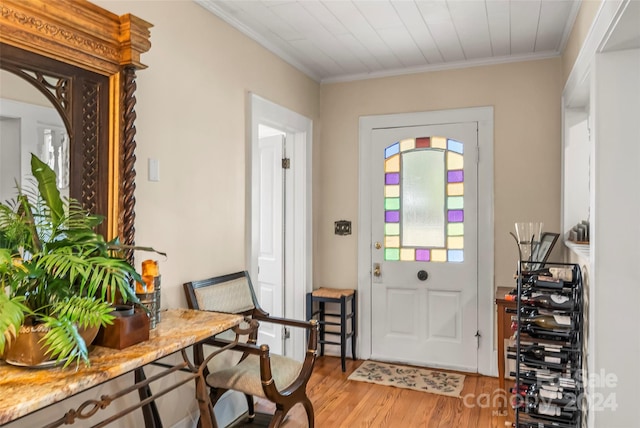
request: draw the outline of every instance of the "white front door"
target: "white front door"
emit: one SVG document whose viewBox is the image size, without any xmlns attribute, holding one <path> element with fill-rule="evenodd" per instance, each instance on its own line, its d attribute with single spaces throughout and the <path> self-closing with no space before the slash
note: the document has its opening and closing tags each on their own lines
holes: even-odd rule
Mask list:
<svg viewBox="0 0 640 428">
<path fill-rule="evenodd" d="M 258 270 L 257 280 L 254 286 L 260 306 L 267 312 L 274 316 L 282 317 L 284 313 L 283 305 L 284 301 L 283 246 L 284 224 L 284 181 L 282 165 L 284 142 L 284 135 L 275 135 L 259 139 L 258 151 L 259 163 L 259 217 Z M 269 345 L 271 352 L 278 354 L 283 354 L 283 341 L 282 326 L 271 323 L 262 323 L 257 343 Z"/>
<path fill-rule="evenodd" d="M 371 136 L 371 234 L 372 250 L 371 318 L 372 322 L 371 359 L 402 362 L 476 372 L 478 368 L 478 328 L 477 179 L 478 126 L 476 122 L 450 124 L 374 129 Z"/>
</svg>

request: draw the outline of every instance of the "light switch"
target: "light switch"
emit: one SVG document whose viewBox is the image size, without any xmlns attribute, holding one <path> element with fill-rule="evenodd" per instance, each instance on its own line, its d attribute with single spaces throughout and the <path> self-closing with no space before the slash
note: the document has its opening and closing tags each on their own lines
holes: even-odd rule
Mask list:
<svg viewBox="0 0 640 428">
<path fill-rule="evenodd" d="M 161 180 L 160 179 L 159 160 L 150 158 L 148 160 L 148 180 L 153 182 L 157 182 Z"/>
</svg>

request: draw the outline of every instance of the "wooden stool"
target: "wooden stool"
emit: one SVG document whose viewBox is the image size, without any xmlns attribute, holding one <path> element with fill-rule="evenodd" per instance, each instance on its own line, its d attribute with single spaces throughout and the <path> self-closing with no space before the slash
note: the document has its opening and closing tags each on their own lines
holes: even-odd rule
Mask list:
<svg viewBox="0 0 640 428">
<path fill-rule="evenodd" d="M 342 372 L 346 371 L 345 357 L 346 355 L 346 343 L 348 338 L 351 338 L 352 359 L 356 360 L 356 350 L 357 322 L 356 309 L 357 305 L 356 290 L 352 289 L 342 289 L 320 288 L 308 293 L 306 306 L 307 314 L 307 320 L 310 320 L 317 315 L 319 324 L 319 335 L 320 355 L 324 355 L 324 344 L 340 345 L 342 368 Z M 339 304 L 339 313 L 325 312 L 325 303 L 335 303 Z M 325 325 L 340 326 L 340 332 L 327 331 Z M 341 337 L 339 342 L 326 340 L 326 335 L 333 335 Z M 339 322 L 331 321 L 327 321 L 325 317 L 332 317 L 339 318 Z M 347 302 L 351 301 L 351 308 L 349 313 L 347 313 Z M 318 310 L 314 310 L 314 302 L 318 302 Z M 351 321 L 349 330 L 347 322 L 350 318 Z"/>
</svg>

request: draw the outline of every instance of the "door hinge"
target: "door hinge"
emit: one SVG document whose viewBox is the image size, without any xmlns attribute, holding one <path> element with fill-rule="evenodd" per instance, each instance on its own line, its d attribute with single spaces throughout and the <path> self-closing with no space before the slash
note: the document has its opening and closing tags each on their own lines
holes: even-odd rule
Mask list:
<svg viewBox="0 0 640 428">
<path fill-rule="evenodd" d="M 477 348 L 479 348 L 479 344 L 481 336 L 480 332 L 479 331 L 478 329 L 475 335 L 475 336 L 477 340 Z"/>
<path fill-rule="evenodd" d="M 476 163 L 479 164 L 480 153 L 480 149 L 479 146 L 476 146 L 477 150 Z"/>
<path fill-rule="evenodd" d="M 286 339 L 284 340 L 290 339 L 290 329 L 286 327 L 283 327 L 283 339 Z"/>
<path fill-rule="evenodd" d="M 282 161 L 282 168 L 285 169 L 290 169 L 290 158 L 283 158 Z"/>
</svg>

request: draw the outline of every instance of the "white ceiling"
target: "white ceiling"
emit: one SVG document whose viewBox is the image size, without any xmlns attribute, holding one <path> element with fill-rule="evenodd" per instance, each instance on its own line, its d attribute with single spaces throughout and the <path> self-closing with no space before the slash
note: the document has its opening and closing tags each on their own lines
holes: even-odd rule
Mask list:
<svg viewBox="0 0 640 428">
<path fill-rule="evenodd" d="M 562 53 L 576 16 L 581 0 L 195 0 L 195 1 L 317 81 L 326 82 L 341 81 L 523 60 L 556 56 Z"/>
</svg>

